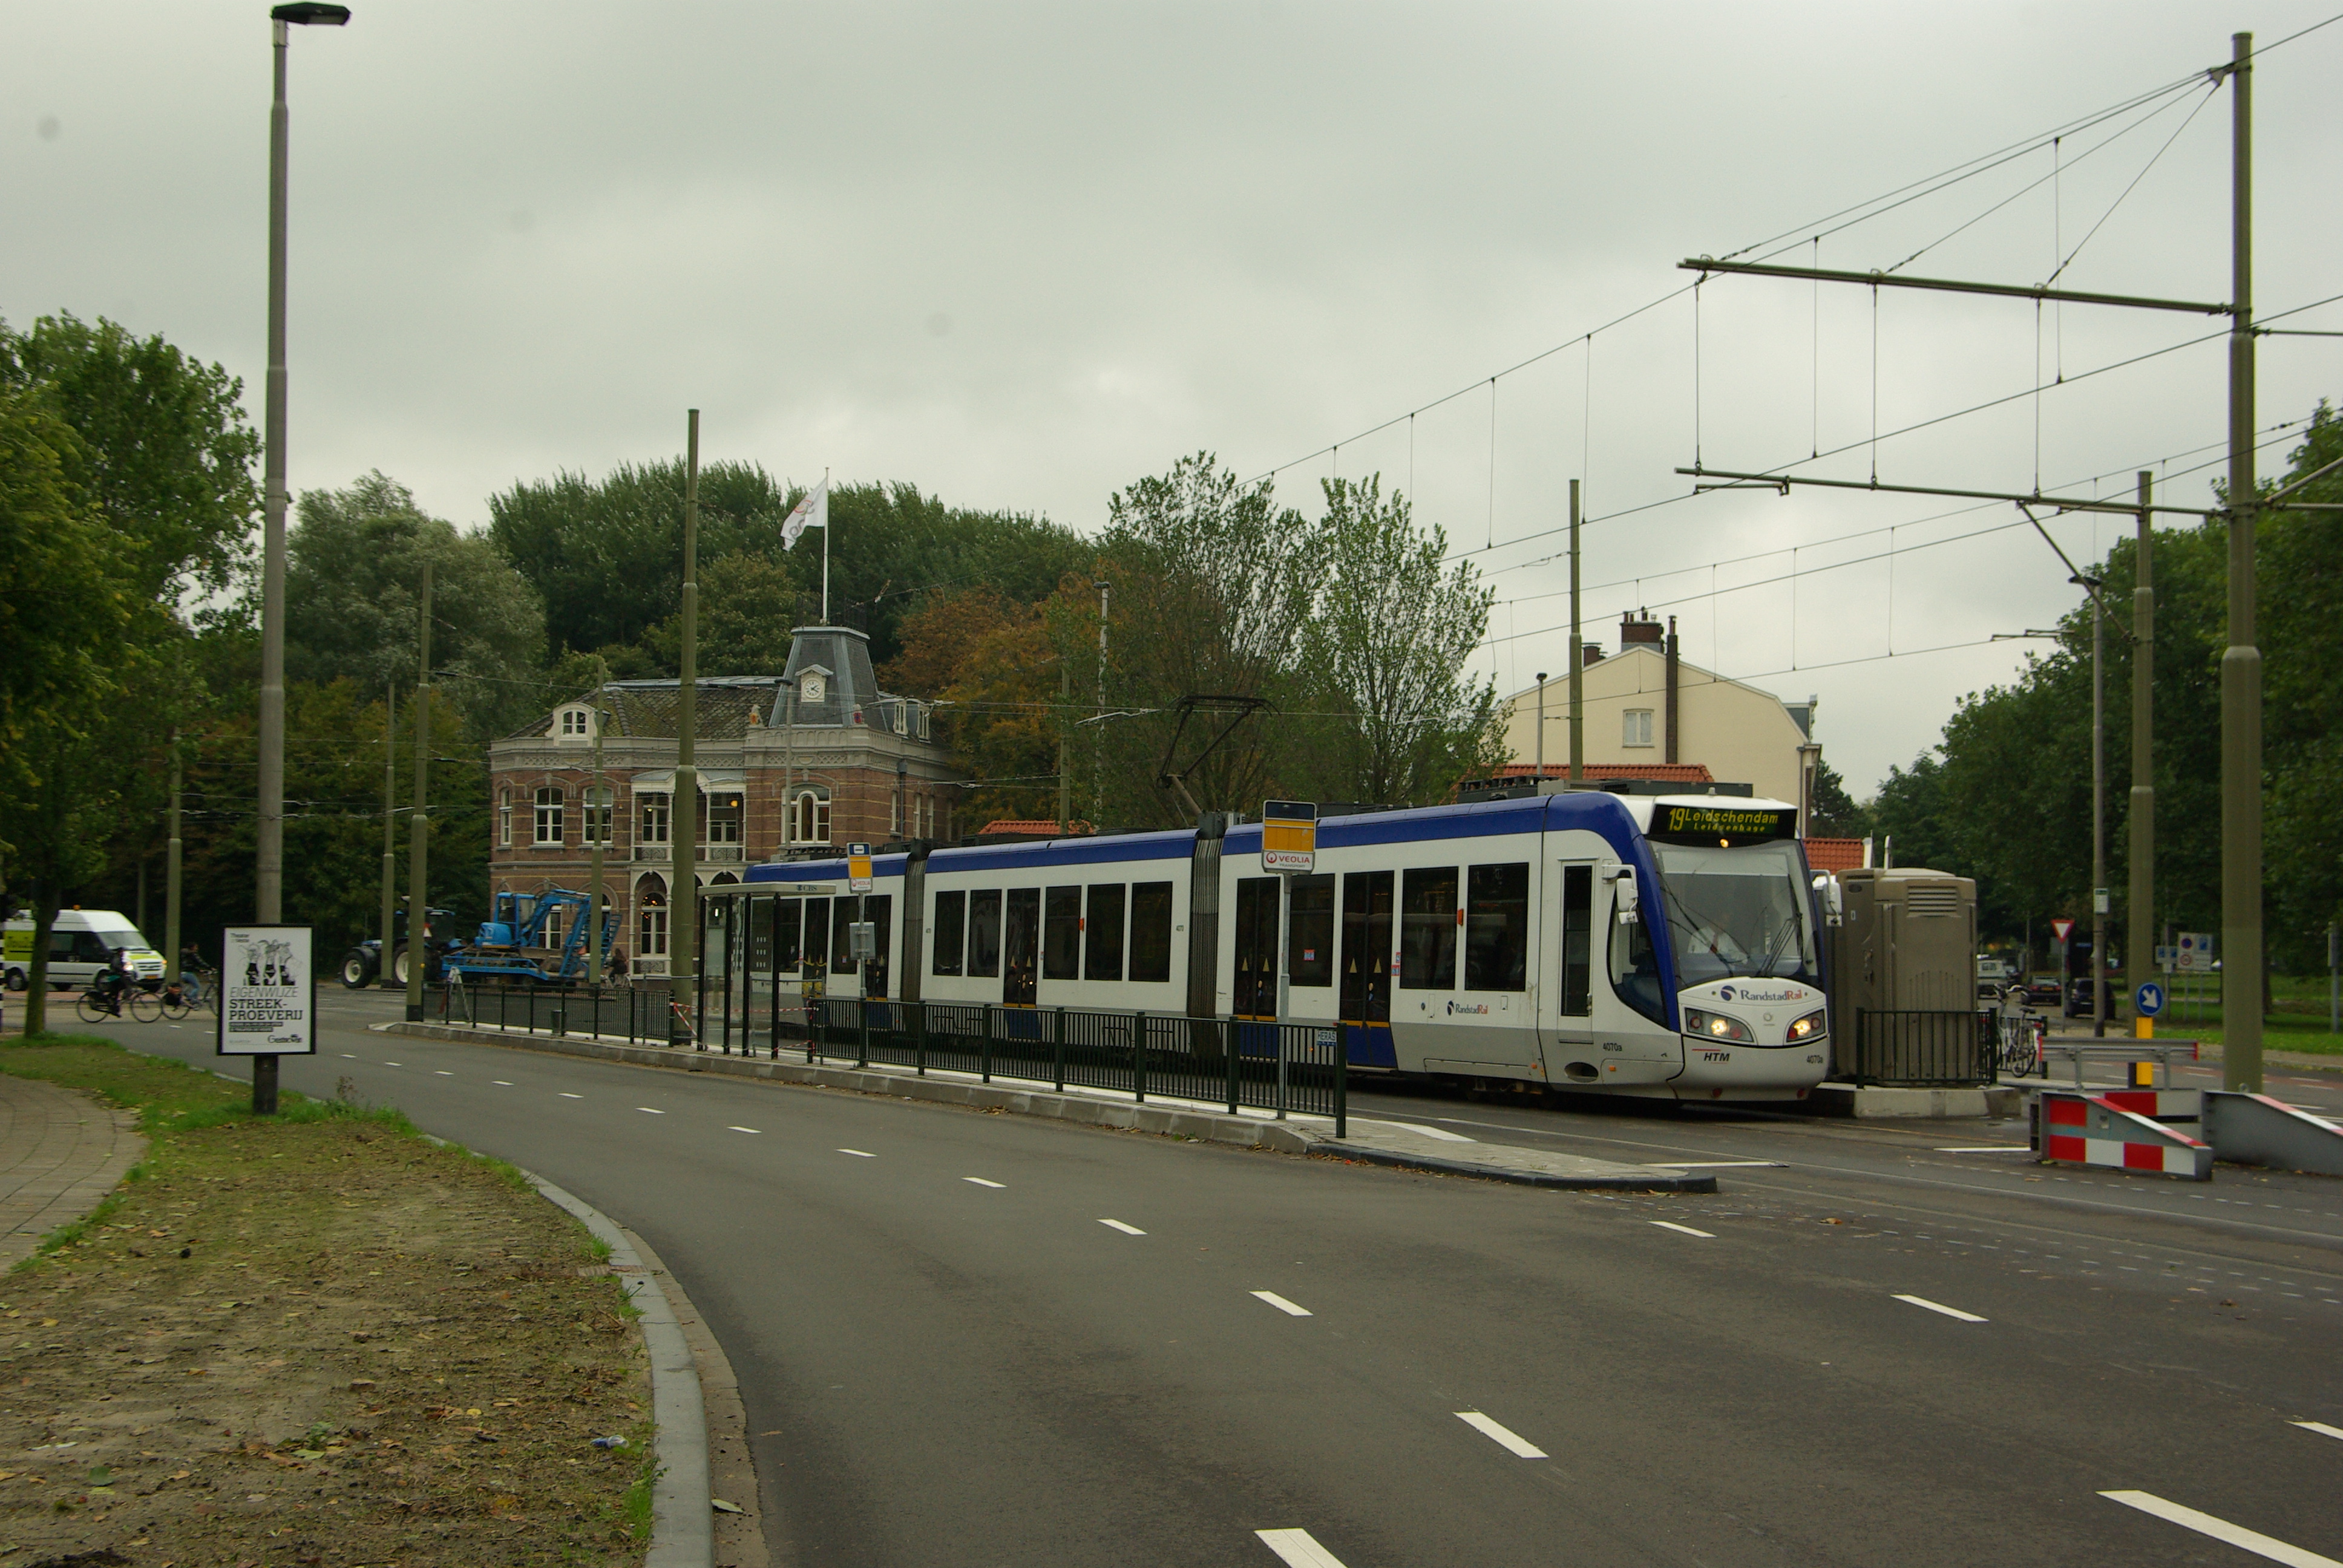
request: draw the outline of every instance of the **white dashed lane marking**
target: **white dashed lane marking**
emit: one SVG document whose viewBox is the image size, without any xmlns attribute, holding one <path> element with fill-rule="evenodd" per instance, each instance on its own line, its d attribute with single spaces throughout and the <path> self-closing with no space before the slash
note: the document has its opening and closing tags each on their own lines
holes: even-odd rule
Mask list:
<svg viewBox="0 0 2343 1568">
<path fill-rule="evenodd" d="M 2101 1491 L 2102 1496 L 2292 1568 L 2343 1568 L 2335 1561 L 2143 1491 Z"/>
<path fill-rule="evenodd" d="M 1116 1219 L 1106 1218 L 1099 1220 L 1101 1224 L 1126 1234 L 1135 1236 L 1141 1236 L 1148 1233 L 1141 1229 Z"/>
<path fill-rule="evenodd" d="M 382 1064 L 396 1067 L 402 1067 L 403 1063 L 386 1060 Z"/>
<path fill-rule="evenodd" d="M 1714 1239 L 1715 1234 L 1682 1224 L 1664 1221 L 1651 1221 L 1653 1225 L 1693 1237 L 1704 1239 Z"/>
<path fill-rule="evenodd" d="M 1548 1454 L 1493 1419 L 1479 1412 L 1455 1412 L 1456 1417 L 1520 1458 L 1528 1459 L 1546 1459 Z"/>
<path fill-rule="evenodd" d="M 1291 1568 L 1344 1568 L 1343 1564 L 1322 1545 L 1304 1529 L 1258 1530 L 1255 1535 Z"/>
<path fill-rule="evenodd" d="M 498 1086 L 504 1086 L 508 1087 L 514 1086 L 510 1081 L 491 1081 L 492 1084 Z"/>
<path fill-rule="evenodd" d="M 1001 1190 L 1005 1189 L 1005 1184 L 978 1177 L 969 1176 L 962 1178 L 964 1181 L 990 1189 Z"/>
<path fill-rule="evenodd" d="M 2343 1430 L 2325 1423 L 2312 1421 L 2300 1421 L 2290 1423 L 2305 1430 L 2337 1439 L 2343 1439 Z"/>
<path fill-rule="evenodd" d="M 445 1070 L 435 1070 L 435 1075 L 441 1076 L 455 1076 L 452 1072 Z"/>
<path fill-rule="evenodd" d="M 734 1125 L 728 1128 L 728 1130 L 752 1134 L 759 1133 L 760 1130 L 744 1126 Z"/>
<path fill-rule="evenodd" d="M 875 1154 L 866 1151 L 847 1148 L 840 1148 L 836 1151 L 856 1157 L 866 1158 L 876 1158 Z"/>
<path fill-rule="evenodd" d="M 2001 1145 L 1997 1146 L 1966 1146 L 1936 1148 L 1933 1151 L 1965 1153 L 2006 1152 L 2033 1152 L 2028 1146 Z"/>
<path fill-rule="evenodd" d="M 582 1095 L 568 1091 L 557 1091 L 559 1097 L 574 1099 L 583 1099 Z"/>
<path fill-rule="evenodd" d="M 1980 1323 L 1989 1321 L 1984 1317 L 1911 1294 L 1897 1293 L 1892 1298 L 1965 1322 Z"/>
<path fill-rule="evenodd" d="M 650 1114 L 666 1114 L 663 1111 L 647 1107 L 636 1107 L 639 1111 Z"/>
<path fill-rule="evenodd" d="M 1256 1298 L 1292 1316 L 1298 1317 L 1307 1317 L 1312 1315 L 1312 1312 L 1275 1292 L 1267 1291 L 1254 1291 L 1250 1293 Z"/>
</svg>

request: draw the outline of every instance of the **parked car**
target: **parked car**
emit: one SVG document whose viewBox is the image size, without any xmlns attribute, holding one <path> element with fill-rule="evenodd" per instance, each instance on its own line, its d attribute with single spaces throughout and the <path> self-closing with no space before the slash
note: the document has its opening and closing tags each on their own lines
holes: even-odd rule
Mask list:
<svg viewBox="0 0 2343 1568">
<path fill-rule="evenodd" d="M 2030 977 L 2025 986 L 2026 1001 L 2031 1006 L 2044 1009 L 2060 1006 L 2062 1002 L 2062 985 L 2056 974 Z"/>
<path fill-rule="evenodd" d="M 2065 1018 L 2088 1018 L 2094 1016 L 2094 982 L 2090 976 L 2081 976 L 2068 982 L 2062 1011 Z"/>
</svg>

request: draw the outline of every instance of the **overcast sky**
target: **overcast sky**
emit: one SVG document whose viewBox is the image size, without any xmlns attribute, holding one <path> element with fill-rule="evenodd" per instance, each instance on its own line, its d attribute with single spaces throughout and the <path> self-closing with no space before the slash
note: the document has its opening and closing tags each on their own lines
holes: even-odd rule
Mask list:
<svg viewBox="0 0 2343 1568">
<path fill-rule="evenodd" d="M 1565 658 L 1565 482 L 1585 480 L 1588 633 L 1612 645 L 1623 608 L 1679 616 L 1687 658 L 1820 708 L 1819 735 L 1858 795 L 1933 741 L 1957 698 L 2009 675 L 2015 644 L 1899 655 L 2047 624 L 2077 600 L 2055 556 L 2008 507 L 1816 491 L 1684 497 L 1684 464 L 1755 469 L 1853 446 L 1799 472 L 1865 478 L 1880 432 L 2056 381 L 2220 329 L 2205 317 L 1880 290 L 1736 277 L 1675 298 L 1586 342 L 1585 334 L 1681 286 L 1680 259 L 1814 235 L 1824 216 L 2225 61 L 2234 27 L 2274 42 L 2326 19 L 2335 4 L 2024 5 L 443 5 L 359 0 L 349 28 L 294 30 L 290 473 L 297 491 L 382 468 L 463 527 L 511 481 L 673 454 L 697 405 L 707 457 L 752 459 L 787 478 L 906 479 L 958 505 L 1027 510 L 1093 531 L 1114 489 L 1201 448 L 1313 513 L 1320 477 L 1378 471 L 1491 575 L 1501 599 L 1477 666 L 1510 692 Z M 0 317 L 107 316 L 240 374 L 256 424 L 265 373 L 267 5 L 0 4 Z M 2085 239 L 2061 286 L 2213 302 L 2228 300 L 2229 94 L 2178 93 L 1782 257 L 1827 266 L 1909 273 L 2033 284 Z M 2225 348 L 2214 341 L 1878 444 L 1883 483 L 2128 494 L 2137 467 L 2163 472 L 2163 499 L 2203 507 L 2224 427 Z M 2257 306 L 2267 316 L 2342 291 L 2341 24 L 2272 51 L 2256 75 Z M 2343 385 L 2334 337 L 2263 340 L 2259 424 L 2298 419 Z M 2053 526 L 2079 560 L 2128 524 L 2079 516 Z M 2285 324 L 2343 329 L 2338 305 Z"/>
</svg>

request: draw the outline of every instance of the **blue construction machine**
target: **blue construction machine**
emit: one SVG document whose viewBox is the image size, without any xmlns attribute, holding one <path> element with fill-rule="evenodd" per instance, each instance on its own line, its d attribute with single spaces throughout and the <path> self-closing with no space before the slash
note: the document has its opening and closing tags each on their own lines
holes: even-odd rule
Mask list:
<svg viewBox="0 0 2343 1568">
<path fill-rule="evenodd" d="M 492 895 L 491 920 L 479 925 L 475 943 L 447 954 L 441 963 L 448 979 L 468 984 L 490 980 L 544 986 L 573 986 L 586 980 L 588 965 L 589 895 L 569 890 L 550 887 L 536 893 L 499 892 Z M 600 937 L 602 956 L 607 961 L 618 928 L 618 916 L 606 896 Z M 560 915 L 558 941 L 549 942 L 547 935 L 557 915 Z"/>
</svg>

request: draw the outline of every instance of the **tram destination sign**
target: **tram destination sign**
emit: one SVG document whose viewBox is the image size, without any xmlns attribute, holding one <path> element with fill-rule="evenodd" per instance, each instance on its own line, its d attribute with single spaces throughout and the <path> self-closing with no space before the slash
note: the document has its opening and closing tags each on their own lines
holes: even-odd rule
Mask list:
<svg viewBox="0 0 2343 1568">
<path fill-rule="evenodd" d="M 256 1056 L 316 1053 L 316 986 L 312 929 L 307 926 L 256 925 L 227 928 L 223 934 L 223 962 L 216 1055 Z"/>
<path fill-rule="evenodd" d="M 1314 868 L 1314 844 L 1317 812 L 1316 803 L 1284 800 L 1266 800 L 1262 811 L 1262 864 L 1264 871 L 1310 873 Z"/>
<path fill-rule="evenodd" d="M 1660 842 L 1725 847 L 1796 837 L 1796 812 L 1795 809 L 1747 808 L 1704 804 L 1675 804 L 1664 802 L 1655 806 L 1649 839 Z"/>
</svg>

